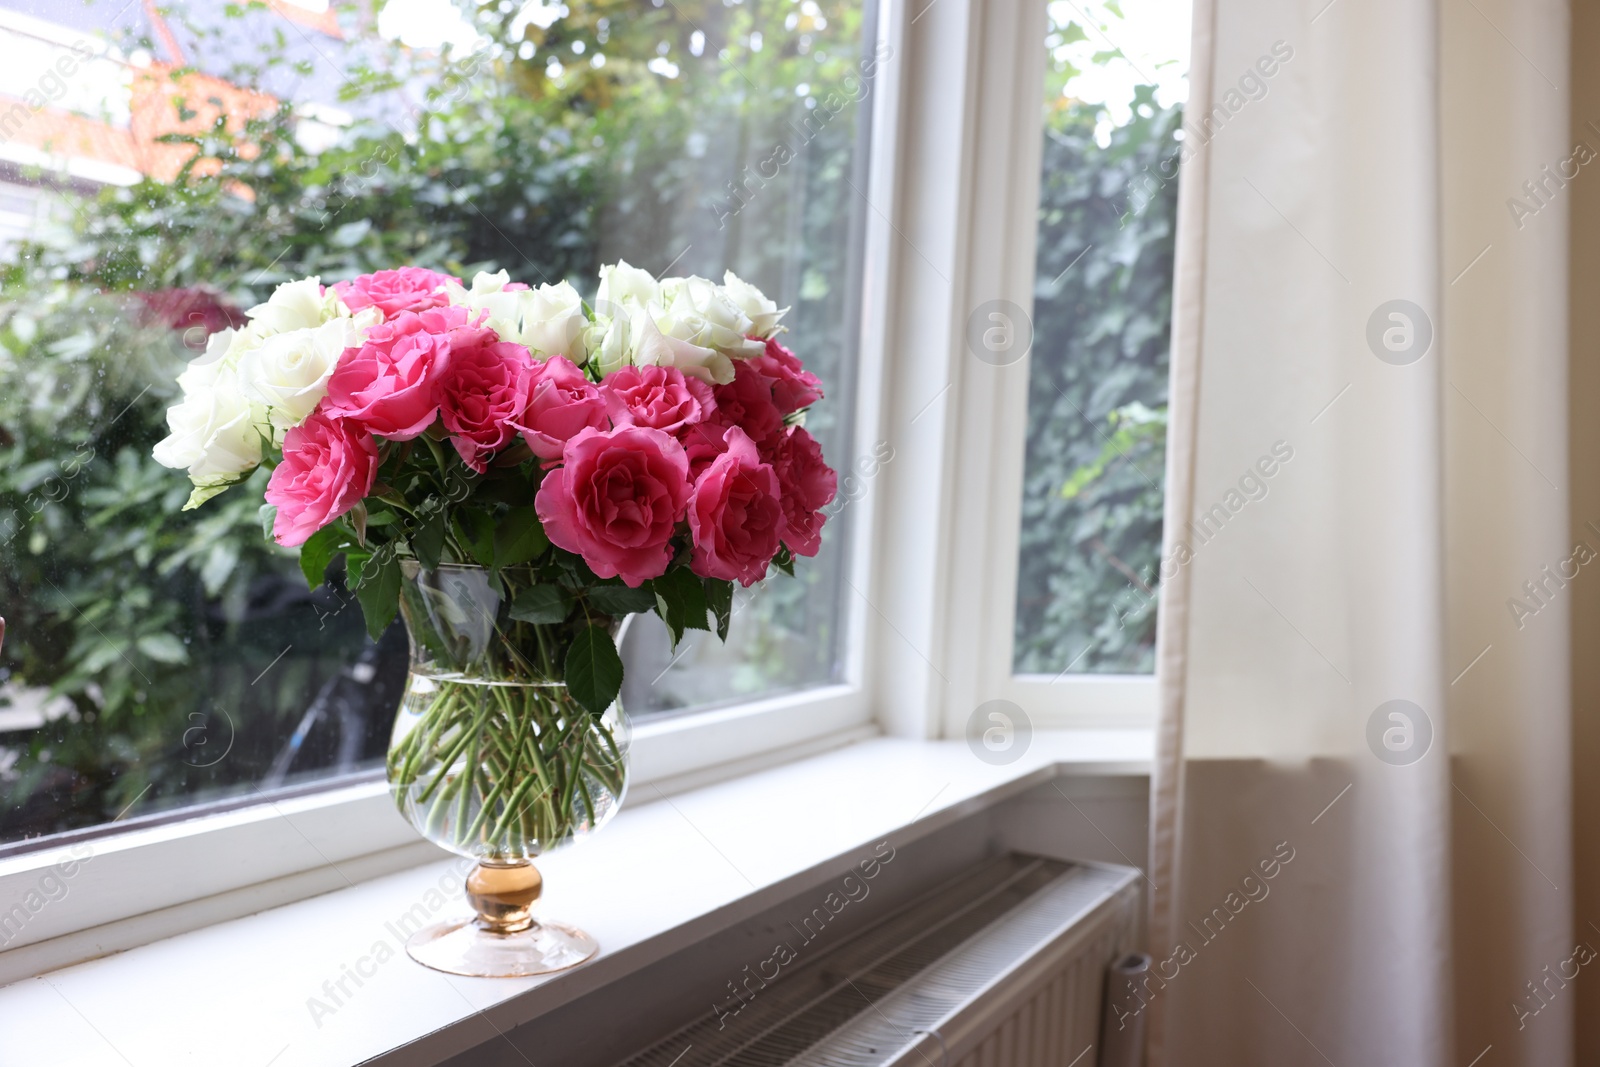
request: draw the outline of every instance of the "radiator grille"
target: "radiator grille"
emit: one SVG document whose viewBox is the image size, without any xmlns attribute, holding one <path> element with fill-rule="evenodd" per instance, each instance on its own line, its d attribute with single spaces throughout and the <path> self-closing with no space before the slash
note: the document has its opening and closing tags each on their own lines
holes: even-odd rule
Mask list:
<svg viewBox="0 0 1600 1067">
<path fill-rule="evenodd" d="M 970 1051 L 952 1063 L 951 1067 L 990 1067 L 997 1064 L 1018 1067 L 1092 1067 L 1096 1063 L 1095 1046 L 1101 1013 L 1104 964 L 1121 952 L 1125 932 L 1113 926 L 1100 932 L 1071 962 L 1019 1008 L 1001 1017 Z"/>
<path fill-rule="evenodd" d="M 1103 968 L 1131 942 L 1136 891 L 1131 870 L 1080 865 L 1013 854 L 986 863 L 941 886 L 843 944 L 790 965 L 776 981 L 758 991 L 734 1017 L 706 1016 L 624 1062 L 620 1067 L 878 1067 L 902 1061 L 938 1067 L 983 1063 L 1017 1067 L 1066 1067 L 1096 1033 Z M 1026 962 L 1052 950 L 1063 955 L 1032 987 L 1008 994 L 1003 1014 L 973 1029 L 970 1019 L 958 1026 L 961 1015 Z M 959 1030 L 969 1053 L 945 1045 Z"/>
</svg>

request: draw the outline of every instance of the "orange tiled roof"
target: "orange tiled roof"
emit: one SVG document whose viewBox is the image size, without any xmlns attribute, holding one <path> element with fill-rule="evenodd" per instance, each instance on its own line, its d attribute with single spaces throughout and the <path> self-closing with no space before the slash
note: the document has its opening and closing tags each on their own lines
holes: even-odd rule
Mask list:
<svg viewBox="0 0 1600 1067">
<path fill-rule="evenodd" d="M 221 113 L 227 115 L 227 128 L 237 134 L 250 118 L 266 116 L 276 109 L 279 101 L 269 95 L 240 88 L 218 78 L 194 72 L 175 73 L 176 68 L 159 62 L 133 74 L 129 126 L 123 130 L 92 118 L 49 107 L 33 112 L 25 102 L 0 95 L 0 122 L 13 131 L 6 140 L 50 152 L 127 167 L 161 181 L 172 181 L 195 150 L 190 145 L 161 143 L 158 138 L 169 133 L 202 133 L 213 125 Z M 202 173 L 215 172 L 215 162 L 204 161 L 196 167 Z M 191 113 L 187 118 L 179 110 L 180 103 Z M 16 116 L 19 107 L 27 116 Z"/>
<path fill-rule="evenodd" d="M 335 38 L 343 38 L 332 3 L 321 12 L 314 12 L 286 0 L 267 0 L 267 7 L 293 22 Z"/>
<path fill-rule="evenodd" d="M 278 101 L 270 95 L 240 88 L 219 78 L 195 72 L 175 73 L 173 68 L 157 63 L 135 75 L 132 88 L 130 131 L 142 157 L 141 172 L 164 182 L 173 179 L 194 151 L 189 145 L 160 143 L 155 139 L 169 133 L 203 133 L 225 115 L 227 129 L 236 134 L 241 133 L 249 119 L 267 116 L 277 109 Z M 192 114 L 186 119 L 179 111 L 180 104 Z M 202 174 L 216 169 L 200 167 Z"/>
</svg>

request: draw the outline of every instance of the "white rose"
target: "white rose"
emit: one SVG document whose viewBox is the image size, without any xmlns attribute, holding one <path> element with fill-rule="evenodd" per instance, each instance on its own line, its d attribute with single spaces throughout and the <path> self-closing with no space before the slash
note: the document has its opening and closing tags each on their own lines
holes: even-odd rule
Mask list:
<svg viewBox="0 0 1600 1067">
<path fill-rule="evenodd" d="M 207 341 L 205 354 L 189 362 L 184 371 L 177 376 L 177 383 L 186 396 L 209 390 L 214 387 L 221 375 L 230 370 L 236 363 L 243 336 L 240 331 L 228 328 L 211 335 Z"/>
<path fill-rule="evenodd" d="M 688 277 L 670 277 L 661 279 L 658 284 L 654 303 L 663 307 L 671 305 L 685 289 L 694 276 Z"/>
<path fill-rule="evenodd" d="M 619 261 L 615 265 L 603 266 L 600 270 L 600 282 L 596 299 L 597 309 L 614 318 L 618 313 L 614 308 L 625 307 L 641 307 L 661 302 L 661 288 L 649 272 L 633 267 L 624 261 Z"/>
<path fill-rule="evenodd" d="M 471 290 L 450 280 L 443 284 L 447 297 L 452 305 L 465 307 L 473 311 L 489 311 L 489 327 L 500 331 L 496 324 L 514 322 L 516 315 L 516 292 L 505 292 L 505 287 L 509 282 L 509 274 L 504 270 L 494 273 L 480 272 L 473 278 Z"/>
<path fill-rule="evenodd" d="M 724 285 L 720 288 L 724 296 L 752 321 L 751 333 L 762 338 L 771 338 L 777 331 L 780 320 L 788 312 L 788 308 L 778 309 L 776 303 L 764 295 L 761 290 L 739 278 L 730 270 L 725 273 Z"/>
<path fill-rule="evenodd" d="M 690 342 L 698 347 L 713 349 L 731 358 L 752 359 L 765 351 L 764 343 L 748 338 L 753 329 L 753 322 L 712 283 L 703 278 L 691 277 L 671 288 L 672 299 L 661 311 L 654 308 L 656 324 L 666 336 Z"/>
<path fill-rule="evenodd" d="M 251 321 L 247 329 L 254 337 L 261 338 L 274 334 L 318 326 L 341 314 L 349 314 L 333 289 L 323 290 L 318 276 L 308 278 L 279 285 L 267 301 L 248 310 L 246 314 Z"/>
<path fill-rule="evenodd" d="M 472 312 L 488 311 L 486 325 L 495 331 L 502 340 L 523 345 L 540 358 L 563 355 L 577 364 L 585 363 L 589 352 L 587 338 L 590 324 L 580 295 L 570 283 L 543 284 L 536 288 L 507 290 L 509 275 L 502 271 L 495 274 L 480 273 L 474 279 L 471 291 L 450 282 L 446 287 L 451 303 L 469 308 Z"/>
<path fill-rule="evenodd" d="M 465 304 L 468 297 L 479 297 L 501 292 L 510 281 L 508 272 L 503 269 L 494 273 L 480 271 L 474 276 L 470 290 L 451 280 L 446 280 L 442 285 L 453 304 Z"/>
<path fill-rule="evenodd" d="M 655 365 L 676 367 L 686 375 L 698 378 L 710 384 L 726 384 L 734 381 L 735 369 L 729 356 L 715 349 L 698 345 L 687 339 L 664 332 L 650 309 L 640 309 L 633 317 L 629 330 L 637 342 L 632 361 L 641 366 Z"/>
<path fill-rule="evenodd" d="M 187 470 L 192 482 L 201 487 L 230 484 L 261 462 L 262 442 L 250 404 L 225 377 L 212 388 L 187 397 L 179 404 L 168 409 L 167 416 L 170 434 L 153 448 L 153 457 L 163 466 Z"/>
<path fill-rule="evenodd" d="M 632 341 L 632 323 L 629 315 L 619 315 L 613 319 L 597 314 L 596 321 L 587 330 L 585 345 L 590 354 L 590 361 L 602 378 L 633 362 Z"/>
<path fill-rule="evenodd" d="M 563 281 L 554 285 L 544 284 L 516 295 L 523 297 L 521 310 L 520 335 L 515 339 L 539 356 L 563 355 L 580 365 L 587 359 L 586 332 L 589 323 L 580 294 L 570 283 Z"/>
<path fill-rule="evenodd" d="M 370 307 L 354 318 L 335 318 L 317 327 L 292 330 L 271 336 L 241 352 L 236 373 L 239 387 L 245 396 L 265 406 L 276 439 L 309 416 L 326 393 L 328 381 L 345 349 L 359 346 L 367 329 L 376 324 L 382 314 Z"/>
</svg>

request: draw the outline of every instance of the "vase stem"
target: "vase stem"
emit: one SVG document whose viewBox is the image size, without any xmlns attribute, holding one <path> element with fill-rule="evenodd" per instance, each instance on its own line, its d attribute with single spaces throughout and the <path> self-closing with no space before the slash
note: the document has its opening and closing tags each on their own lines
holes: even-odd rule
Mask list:
<svg viewBox="0 0 1600 1067">
<path fill-rule="evenodd" d="M 532 906 L 542 894 L 542 877 L 536 867 L 530 863 L 504 865 L 480 863 L 466 879 L 466 896 L 477 914 L 479 925 L 490 933 L 509 934 L 524 931 L 533 925 Z"/>
</svg>

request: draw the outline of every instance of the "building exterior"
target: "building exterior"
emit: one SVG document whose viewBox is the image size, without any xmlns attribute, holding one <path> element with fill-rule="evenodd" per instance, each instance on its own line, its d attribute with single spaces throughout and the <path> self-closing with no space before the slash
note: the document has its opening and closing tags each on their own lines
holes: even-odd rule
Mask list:
<svg viewBox="0 0 1600 1067">
<path fill-rule="evenodd" d="M 359 56 L 326 0 L 259 0 L 230 15 L 225 0 L 179 0 L 158 5 L 154 0 L 0 0 L 0 163 L 0 247 L 11 245 L 63 207 L 59 192 L 135 183 L 143 176 L 170 181 L 194 151 L 189 145 L 162 143 L 162 135 L 204 131 L 223 113 L 234 129 L 290 100 L 296 106 L 300 142 L 313 152 L 331 143 L 356 116 L 338 101 L 347 66 Z M 261 42 L 270 40 L 285 61 L 251 75 L 252 88 L 240 88 L 240 70 L 258 67 Z"/>
</svg>

